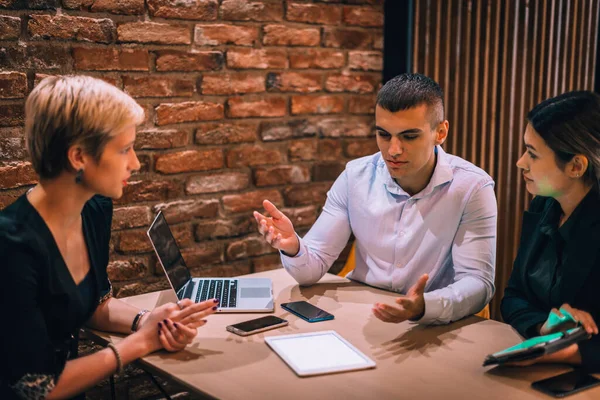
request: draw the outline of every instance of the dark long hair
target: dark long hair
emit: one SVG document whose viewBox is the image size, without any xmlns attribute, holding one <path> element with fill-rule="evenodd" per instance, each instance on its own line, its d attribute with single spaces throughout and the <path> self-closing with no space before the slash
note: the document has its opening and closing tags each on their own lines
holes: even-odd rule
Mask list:
<svg viewBox="0 0 600 400">
<path fill-rule="evenodd" d="M 537 105 L 528 113 L 527 118 L 532 127 L 544 140 L 549 147 L 554 151 L 557 164 L 562 168 L 578 153 L 587 157 L 589 163 L 584 175 L 585 182 L 598 188 L 600 177 L 600 96 L 592 92 L 586 91 L 573 91 L 545 100 Z"/>
</svg>

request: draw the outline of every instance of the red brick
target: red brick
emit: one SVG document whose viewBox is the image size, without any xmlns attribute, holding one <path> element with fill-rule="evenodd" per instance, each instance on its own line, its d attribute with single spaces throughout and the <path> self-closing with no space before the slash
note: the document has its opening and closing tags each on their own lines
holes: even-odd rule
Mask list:
<svg viewBox="0 0 600 400">
<path fill-rule="evenodd" d="M 7 126 L 19 126 L 24 124 L 24 104 L 10 104 L 8 105 L 0 105 L 0 127 Z"/>
<path fill-rule="evenodd" d="M 342 157 L 342 142 L 338 139 L 320 139 L 318 143 L 317 158 L 323 161 L 339 161 Z"/>
<path fill-rule="evenodd" d="M 119 42 L 153 43 L 166 44 L 191 44 L 191 35 L 189 27 L 185 26 L 177 26 L 169 24 L 149 22 L 134 22 L 130 23 L 124 23 L 119 25 L 117 31 Z"/>
<path fill-rule="evenodd" d="M 337 96 L 322 95 L 320 96 L 292 96 L 291 101 L 291 111 L 293 115 L 304 114 L 330 114 L 343 112 L 344 108 L 344 98 Z"/>
<path fill-rule="evenodd" d="M 383 68 L 383 54 L 379 51 L 350 51 L 348 64 L 351 69 L 355 70 L 376 71 L 381 71 Z"/>
<path fill-rule="evenodd" d="M 162 203 L 153 207 L 153 212 L 157 213 L 161 210 L 169 224 L 174 224 L 189 221 L 194 218 L 207 218 L 217 216 L 219 208 L 219 200 L 181 200 L 168 203 Z"/>
<path fill-rule="evenodd" d="M 383 26 L 383 14 L 382 10 L 371 7 L 357 7 L 345 6 L 343 10 L 343 20 L 345 24 L 350 25 L 354 25 L 370 27 L 379 27 Z"/>
<path fill-rule="evenodd" d="M 0 164 L 0 188 L 5 189 L 14 188 L 37 183 L 37 176 L 30 163 L 28 162 L 15 162 L 17 163 Z"/>
<path fill-rule="evenodd" d="M 189 150 L 172 153 L 161 154 L 155 156 L 155 170 L 161 173 L 170 174 L 193 171 L 203 171 L 223 168 L 224 164 L 223 154 L 221 149 L 203 150 L 202 151 L 194 150 Z"/>
<path fill-rule="evenodd" d="M 372 118 L 367 119 L 347 118 L 332 118 L 319 121 L 318 125 L 321 130 L 321 134 L 326 137 L 365 137 L 373 135 Z"/>
<path fill-rule="evenodd" d="M 247 98 L 245 97 L 236 97 L 228 99 L 228 116 L 234 118 L 257 117 L 278 117 L 285 116 L 286 112 L 286 99 L 282 97 Z"/>
<path fill-rule="evenodd" d="M 128 281 L 126 280 L 138 279 L 144 277 L 147 273 L 147 267 L 142 261 L 138 260 L 125 261 L 121 260 L 117 260 L 109 262 L 109 263 L 106 269 L 108 274 L 109 279 L 113 282 Z"/>
<path fill-rule="evenodd" d="M 113 213 L 112 228 L 114 230 L 147 226 L 151 223 L 150 208 L 147 206 L 132 206 L 128 207 L 115 208 Z"/>
<path fill-rule="evenodd" d="M 213 221 L 200 221 L 196 226 L 195 234 L 196 240 L 201 241 L 208 239 L 215 239 L 238 236 L 253 232 L 257 230 L 255 219 L 251 216 L 247 215 L 233 219 L 221 219 Z"/>
<path fill-rule="evenodd" d="M 333 161 L 335 162 L 325 162 L 315 163 L 313 166 L 313 181 L 317 182 L 322 181 L 333 181 L 343 172 L 345 168 L 345 162 Z"/>
<path fill-rule="evenodd" d="M 39 44 L 21 42 L 12 46 L 7 45 L 2 47 L 2 51 L 0 51 L 0 64 L 4 70 L 17 69 L 55 70 L 59 70 L 63 73 L 71 71 L 71 51 L 68 47 L 56 46 L 50 43 Z"/>
<path fill-rule="evenodd" d="M 315 46 L 319 45 L 320 39 L 320 30 L 315 28 L 293 28 L 287 25 L 266 25 L 263 29 L 263 45 L 286 46 Z"/>
<path fill-rule="evenodd" d="M 266 122 L 261 124 L 261 136 L 264 141 L 269 141 L 282 140 L 294 137 L 313 136 L 319 133 L 316 125 L 305 119 L 299 120 Z"/>
<path fill-rule="evenodd" d="M 21 22 L 20 18 L 16 17 L 6 16 L 0 16 L 0 40 L 5 40 L 18 39 L 20 35 L 21 29 Z"/>
<path fill-rule="evenodd" d="M 283 268 L 279 254 L 273 254 L 271 255 L 267 255 L 259 257 L 252 258 L 253 271 L 254 273 L 268 271 Z"/>
<path fill-rule="evenodd" d="M 203 176 L 194 176 L 189 178 L 186 183 L 186 195 L 213 193 L 227 191 L 241 190 L 246 188 L 249 186 L 250 180 L 248 174 L 240 172 L 227 172 L 229 173 L 214 174 Z"/>
<path fill-rule="evenodd" d="M 375 114 L 376 96 L 374 95 L 368 95 L 366 96 L 353 96 L 349 98 L 348 111 L 352 114 Z"/>
<path fill-rule="evenodd" d="M 61 15 L 53 15 L 31 14 L 28 23 L 28 31 L 32 39 L 67 39 L 94 42 L 109 43 L 113 41 L 115 37 L 115 27 L 113 21 L 109 19 L 96 19 L 84 17 L 77 17 Z"/>
<path fill-rule="evenodd" d="M 204 265 L 209 263 L 198 263 L 199 267 L 192 270 L 192 275 L 199 277 L 236 277 L 242 275 L 251 274 L 251 265 L 249 260 L 243 260 L 227 264 L 221 264 L 206 268 Z"/>
<path fill-rule="evenodd" d="M 240 69 L 278 69 L 287 68 L 288 64 L 286 49 L 236 49 L 227 51 L 227 65 L 229 68 Z"/>
<path fill-rule="evenodd" d="M 235 123 L 228 122 L 224 123 L 220 123 L 202 124 L 196 131 L 195 138 L 196 144 L 225 144 L 245 142 L 254 142 L 257 137 L 258 123 Z"/>
<path fill-rule="evenodd" d="M 345 141 L 344 146 L 344 152 L 347 157 L 352 158 L 356 158 L 365 156 L 373 154 L 379 151 L 376 140 L 372 138 L 370 139 L 356 139 Z"/>
<path fill-rule="evenodd" d="M 231 94 L 257 93 L 265 91 L 265 76 L 262 74 L 238 73 L 220 73 L 222 74 L 209 75 L 207 74 L 203 75 L 201 86 L 202 94 L 216 94 L 214 95 Z"/>
<path fill-rule="evenodd" d="M 184 102 L 180 103 L 168 103 L 160 104 L 156 109 L 156 122 L 159 126 L 163 125 L 186 122 L 213 120 L 222 119 L 224 116 L 224 108 L 223 104 L 208 102 Z"/>
<path fill-rule="evenodd" d="M 294 227 L 308 226 L 309 227 L 313 225 L 317 218 L 317 209 L 315 205 L 306 206 L 295 208 L 284 208 L 280 210 L 284 213 L 291 221 Z"/>
<path fill-rule="evenodd" d="M 73 55 L 75 63 L 75 68 L 79 70 L 89 70 L 108 71 L 112 70 L 123 71 L 148 71 L 148 54 L 147 50 L 127 49 L 81 48 L 73 48 Z"/>
<path fill-rule="evenodd" d="M 324 28 L 324 38 L 323 42 L 325 47 L 347 48 L 352 49 L 369 47 L 373 40 L 370 32 L 364 30 L 345 28 Z"/>
<path fill-rule="evenodd" d="M 14 201 L 28 190 L 28 188 L 23 188 L 21 189 L 17 189 L 9 191 L 10 192 L 5 191 L 0 194 L 0 210 L 4 209 L 5 208 L 14 202 Z"/>
<path fill-rule="evenodd" d="M 224 61 L 223 53 L 216 51 L 205 51 L 191 52 L 166 50 L 166 51 L 157 51 L 156 67 L 157 71 L 197 71 L 218 70 L 222 68 Z"/>
<path fill-rule="evenodd" d="M 115 248 L 118 251 L 122 253 L 143 253 L 152 251 L 153 249 L 149 239 L 146 234 L 146 230 L 126 230 L 121 232 L 117 235 L 118 239 Z"/>
<path fill-rule="evenodd" d="M 293 3 L 287 5 L 286 19 L 290 21 L 320 24 L 335 25 L 341 22 L 341 8 L 336 6 L 330 5 L 306 4 Z"/>
<path fill-rule="evenodd" d="M 230 168 L 234 168 L 246 166 L 252 166 L 273 164 L 277 164 L 282 162 L 284 158 L 279 150 L 270 148 L 266 148 L 256 145 L 243 145 L 229 150 L 227 157 L 227 166 Z"/>
<path fill-rule="evenodd" d="M 259 187 L 297 183 L 304 183 L 309 182 L 311 177 L 309 169 L 305 166 L 295 165 L 278 165 L 280 166 L 265 167 L 257 168 L 254 173 L 255 186 Z"/>
<path fill-rule="evenodd" d="M 316 140 L 299 140 L 291 142 L 288 152 L 289 157 L 290 161 L 309 161 L 314 160 L 317 154 L 318 145 Z"/>
<path fill-rule="evenodd" d="M 374 49 L 383 50 L 384 48 L 384 37 L 382 32 L 378 32 L 374 34 L 373 47 Z"/>
<path fill-rule="evenodd" d="M 204 244 L 198 244 L 192 248 L 181 251 L 187 266 L 191 269 L 191 274 L 196 277 L 206 276 L 215 277 L 229 270 L 220 268 L 208 269 L 204 266 L 223 262 L 224 258 L 223 254 L 224 250 L 224 244 L 220 243 L 206 243 Z M 203 273 L 207 273 L 204 276 Z"/>
<path fill-rule="evenodd" d="M 135 149 L 167 149 L 187 146 L 189 134 L 186 130 L 161 130 L 151 129 L 149 130 L 144 130 L 137 133 L 135 144 Z"/>
<path fill-rule="evenodd" d="M 194 81 L 187 79 L 165 77 L 161 77 L 155 75 L 151 76 L 136 77 L 124 76 L 122 78 L 124 87 L 124 91 L 133 97 L 190 97 L 194 92 Z"/>
<path fill-rule="evenodd" d="M 28 159 L 28 153 L 25 144 L 25 139 L 22 137 L 12 137 L 4 138 L 0 137 L 0 161 L 22 161 Z"/>
<path fill-rule="evenodd" d="M 198 24 L 195 27 L 194 41 L 196 45 L 205 46 L 233 45 L 244 46 L 253 46 L 258 40 L 259 33 L 258 28 L 254 27 L 221 24 L 203 25 Z"/>
<path fill-rule="evenodd" d="M 233 260 L 243 258 L 247 258 L 253 256 L 274 253 L 278 251 L 267 243 L 262 236 L 254 236 L 235 241 L 229 244 L 226 251 L 227 260 Z"/>
<path fill-rule="evenodd" d="M 298 92 L 307 93 L 321 91 L 322 89 L 322 75 L 319 73 L 308 73 L 286 72 L 280 73 L 269 73 L 267 76 L 267 89 L 270 91 L 293 92 Z"/>
<path fill-rule="evenodd" d="M 23 98 L 26 96 L 27 88 L 27 76 L 25 73 L 15 72 L 0 72 L 0 98 L 4 99 L 17 98 Z"/>
<path fill-rule="evenodd" d="M 289 57 L 290 61 L 290 68 L 296 68 L 303 69 L 307 68 L 328 69 L 334 69 L 343 67 L 345 64 L 345 57 L 343 52 L 334 50 L 312 49 L 304 49 L 302 50 L 295 50 L 291 52 Z"/>
<path fill-rule="evenodd" d="M 136 202 L 161 201 L 181 195 L 181 184 L 176 181 L 168 180 L 153 179 L 146 181 L 129 181 L 127 186 L 124 189 L 123 197 L 115 201 L 115 204 L 127 204 Z"/>
<path fill-rule="evenodd" d="M 260 191 L 249 192 L 238 194 L 227 195 L 222 198 L 222 200 L 225 211 L 233 213 L 253 211 L 254 210 L 262 210 L 262 204 L 263 200 L 267 199 L 277 206 L 283 205 L 283 200 L 279 191 L 275 190 L 258 190 Z"/>
<path fill-rule="evenodd" d="M 283 6 L 281 2 L 267 2 L 247 0 L 223 0 L 221 7 L 221 16 L 224 20 L 247 21 L 281 21 L 283 18 Z"/>
<path fill-rule="evenodd" d="M 179 0 L 147 0 L 149 12 L 152 17 L 199 20 L 216 20 L 218 12 L 218 0 L 187 0 L 183 1 Z"/>
<path fill-rule="evenodd" d="M 326 90 L 332 92 L 342 92 L 365 93 L 373 93 L 380 83 L 382 77 L 363 74 L 340 74 L 338 75 L 331 75 L 326 79 L 325 86 Z"/>
<path fill-rule="evenodd" d="M 18 10 L 26 8 L 40 10 L 53 10 L 60 6 L 59 0 L 0 0 L 0 8 L 14 9 Z"/>
<path fill-rule="evenodd" d="M 142 14 L 144 11 L 144 0 L 63 0 L 62 4 L 64 8 L 90 11 L 95 12 L 107 12 L 115 14 L 127 14 L 125 15 Z"/>
<path fill-rule="evenodd" d="M 314 183 L 316 184 L 304 185 L 295 185 L 285 189 L 284 194 L 286 203 L 290 206 L 307 205 L 323 205 L 326 199 L 326 195 L 331 186 L 331 183 Z"/>
</svg>

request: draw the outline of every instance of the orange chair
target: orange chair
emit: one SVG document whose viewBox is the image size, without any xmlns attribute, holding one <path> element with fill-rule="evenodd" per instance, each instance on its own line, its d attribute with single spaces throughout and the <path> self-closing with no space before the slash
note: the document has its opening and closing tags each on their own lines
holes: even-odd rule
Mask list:
<svg viewBox="0 0 600 400">
<path fill-rule="evenodd" d="M 354 242 L 345 264 L 341 271 L 337 275 L 344 277 L 355 268 L 356 261 L 355 256 L 356 251 L 355 250 L 356 245 Z M 489 303 L 479 312 L 475 314 L 475 315 L 485 319 L 490 319 Z"/>
</svg>

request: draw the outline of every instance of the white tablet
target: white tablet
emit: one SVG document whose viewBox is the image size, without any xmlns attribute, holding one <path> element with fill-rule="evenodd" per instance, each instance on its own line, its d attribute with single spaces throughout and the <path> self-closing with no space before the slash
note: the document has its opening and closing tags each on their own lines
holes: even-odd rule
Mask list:
<svg viewBox="0 0 600 400">
<path fill-rule="evenodd" d="M 323 331 L 310 333 L 265 337 L 267 343 L 294 371 L 300 377 L 315 375 L 374 368 L 376 364 L 334 331 Z"/>
</svg>

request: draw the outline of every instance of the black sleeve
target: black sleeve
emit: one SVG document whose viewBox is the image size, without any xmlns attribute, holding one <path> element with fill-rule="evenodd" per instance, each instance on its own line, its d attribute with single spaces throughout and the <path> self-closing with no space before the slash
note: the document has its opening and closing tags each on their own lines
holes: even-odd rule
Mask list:
<svg viewBox="0 0 600 400">
<path fill-rule="evenodd" d="M 528 288 L 522 277 L 525 276 L 525 270 L 527 266 L 523 264 L 521 259 L 522 255 L 522 249 L 520 248 L 514 263 L 510 277 L 501 302 L 501 312 L 503 320 L 517 330 L 523 337 L 528 338 L 539 335 L 536 329 L 537 325 L 545 322 L 550 312 L 541 309 L 531 301 L 528 295 Z M 532 200 L 529 209 L 532 212 L 541 212 L 546 202 L 545 198 L 541 197 L 537 197 Z M 523 231 L 520 242 L 520 247 L 529 240 L 528 233 Z"/>
<path fill-rule="evenodd" d="M 595 334 L 590 340 L 584 341 L 579 343 L 579 350 L 582 360 L 582 367 L 589 372 L 596 373 L 600 372 L 600 336 Z"/>
<path fill-rule="evenodd" d="M 46 397 L 54 387 L 66 364 L 66 356 L 57 351 L 51 340 L 42 311 L 39 287 L 44 278 L 41 274 L 39 266 L 46 262 L 42 253 L 36 245 L 35 238 L 28 237 L 20 230 L 15 229 L 13 220 L 5 221 L 0 216 L 0 254 L 3 260 L 1 269 L 2 275 L 0 286 L 0 304 L 4 305 L 4 321 L 0 343 L 2 379 L 18 396 L 26 398 L 37 398 Z M 7 227 L 5 223 L 12 223 L 13 227 Z"/>
<path fill-rule="evenodd" d="M 89 204 L 93 218 L 97 241 L 96 245 L 99 246 L 99 256 L 98 265 L 99 267 L 97 272 L 100 285 L 99 299 L 98 303 L 100 304 L 112 297 L 113 291 L 112 285 L 108 277 L 106 269 L 109 261 L 109 245 L 111 234 L 111 229 L 113 213 L 113 203 L 111 199 L 107 197 L 96 195 L 90 200 Z"/>
</svg>

